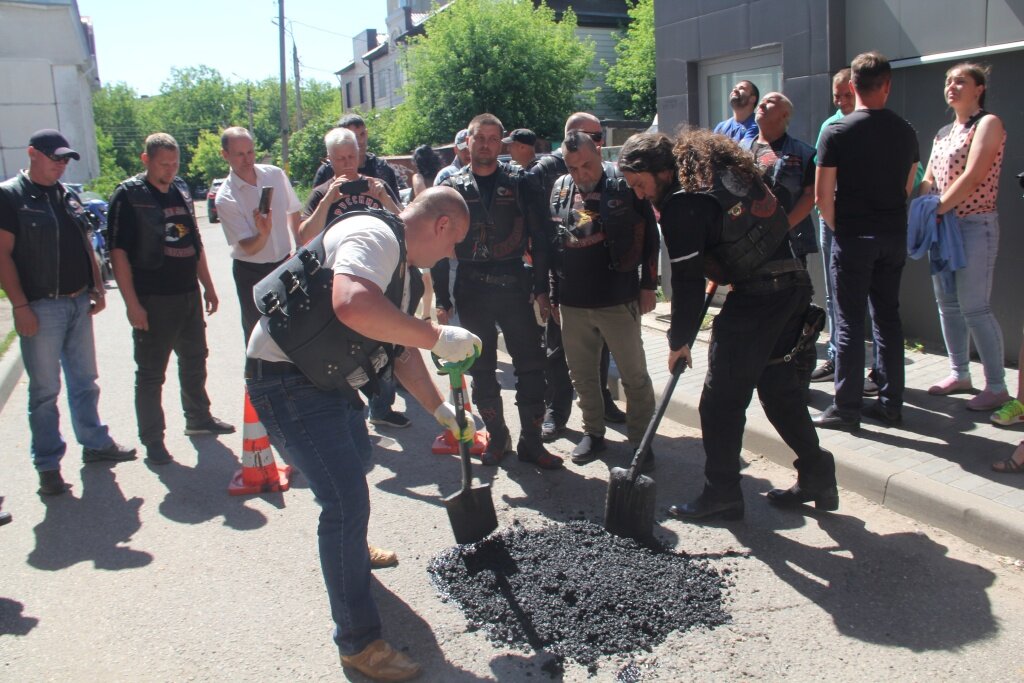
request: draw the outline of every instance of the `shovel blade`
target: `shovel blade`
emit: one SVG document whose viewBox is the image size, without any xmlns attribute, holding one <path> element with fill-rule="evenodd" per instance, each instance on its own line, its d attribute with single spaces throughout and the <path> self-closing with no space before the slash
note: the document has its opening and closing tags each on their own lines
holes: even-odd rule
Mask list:
<svg viewBox="0 0 1024 683">
<path fill-rule="evenodd" d="M 460 544 L 474 543 L 483 539 L 496 529 L 498 524 L 489 483 L 473 486 L 467 490 L 462 490 L 442 500 L 447 510 L 456 542 Z"/>
<path fill-rule="evenodd" d="M 611 470 L 605 508 L 605 528 L 608 532 L 621 537 L 631 538 L 640 541 L 653 539 L 654 518 L 656 495 L 656 485 L 654 480 L 644 475 L 638 476 L 635 482 L 630 481 L 629 470 L 616 467 Z"/>
</svg>

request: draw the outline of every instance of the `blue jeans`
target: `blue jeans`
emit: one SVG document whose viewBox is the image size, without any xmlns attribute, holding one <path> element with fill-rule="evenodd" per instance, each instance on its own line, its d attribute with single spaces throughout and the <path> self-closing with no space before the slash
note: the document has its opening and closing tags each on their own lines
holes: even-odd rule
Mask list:
<svg viewBox="0 0 1024 683">
<path fill-rule="evenodd" d="M 370 510 L 368 489 L 365 474 L 370 465 L 371 448 L 362 407 L 352 405 L 339 393 L 319 390 L 297 370 L 290 373 L 252 377 L 246 380 L 252 404 L 268 433 L 284 443 L 292 462 L 304 475 L 321 508 L 318 531 L 321 566 L 335 627 L 334 638 L 342 655 L 356 654 L 381 636 L 380 617 L 371 592 L 370 563 L 367 542 L 367 529 Z"/>
<path fill-rule="evenodd" d="M 997 393 L 1006 390 L 1005 380 L 1003 335 L 999 324 L 991 310 L 989 302 L 999 239 L 998 213 L 967 215 L 959 219 L 967 266 L 955 272 L 955 291 L 945 292 L 940 276 L 933 276 L 933 286 L 939 311 L 942 330 L 950 361 L 951 373 L 959 379 L 969 379 L 969 337 L 973 339 L 984 368 L 986 388 Z"/>
<path fill-rule="evenodd" d="M 34 465 L 38 471 L 58 470 L 67 445 L 60 434 L 60 420 L 57 402 L 61 387 L 60 371 L 63 367 L 72 425 L 77 441 L 86 448 L 103 449 L 113 444 L 107 426 L 100 421 L 97 408 L 100 391 L 97 382 L 98 375 L 89 297 L 85 293 L 73 298 L 41 299 L 31 302 L 30 306 L 39 323 L 38 332 L 32 337 L 20 337 L 20 345 L 25 369 L 29 379 L 28 394 L 28 414 L 31 433 L 31 452 Z"/>
<path fill-rule="evenodd" d="M 824 220 L 819 217 L 820 237 L 820 247 L 824 272 L 825 294 L 825 308 L 829 332 L 829 337 L 826 344 L 827 359 L 834 361 L 836 354 L 835 338 L 836 334 L 836 325 L 834 303 L 834 288 L 830 268 L 830 257 L 833 240 L 833 231 L 828 228 Z"/>
<path fill-rule="evenodd" d="M 378 389 L 379 393 L 370 397 L 368 401 L 370 418 L 381 417 L 385 417 L 392 409 L 396 395 L 396 382 L 390 368 L 385 377 L 381 377 L 378 382 Z"/>
</svg>

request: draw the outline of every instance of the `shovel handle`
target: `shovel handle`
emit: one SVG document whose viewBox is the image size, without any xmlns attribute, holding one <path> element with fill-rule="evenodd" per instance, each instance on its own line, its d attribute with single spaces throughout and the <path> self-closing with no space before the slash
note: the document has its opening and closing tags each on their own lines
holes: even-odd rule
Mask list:
<svg viewBox="0 0 1024 683">
<path fill-rule="evenodd" d="M 448 375 L 451 388 L 451 395 L 455 410 L 456 421 L 461 433 L 465 432 L 467 421 L 462 377 L 479 355 L 479 351 L 475 350 L 473 355 L 461 361 L 455 362 L 443 362 L 436 354 L 431 355 L 439 374 Z M 462 476 L 462 494 L 469 495 L 472 485 L 472 476 L 470 458 L 470 444 L 459 437 L 458 441 L 460 453 Z"/>
<path fill-rule="evenodd" d="M 640 466 L 650 449 L 654 436 L 667 408 L 671 396 L 687 364 L 680 358 L 673 367 L 670 379 L 664 390 L 662 397 L 636 451 L 628 473 L 629 482 L 635 482 L 640 473 Z M 708 280 L 705 291 L 705 299 L 698 322 L 698 328 L 706 315 L 718 286 L 716 282 Z M 689 344 L 692 348 L 693 339 Z"/>
</svg>

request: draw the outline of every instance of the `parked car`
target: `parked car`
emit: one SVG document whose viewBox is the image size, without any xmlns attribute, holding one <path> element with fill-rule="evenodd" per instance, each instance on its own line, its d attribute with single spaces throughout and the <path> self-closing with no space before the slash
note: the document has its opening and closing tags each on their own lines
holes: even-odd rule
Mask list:
<svg viewBox="0 0 1024 683">
<path fill-rule="evenodd" d="M 215 199 L 218 189 L 226 180 L 226 178 L 219 178 L 212 181 L 210 188 L 207 194 L 208 219 L 210 223 L 215 223 L 219 222 L 219 218 L 217 214 L 215 203 Z"/>
</svg>

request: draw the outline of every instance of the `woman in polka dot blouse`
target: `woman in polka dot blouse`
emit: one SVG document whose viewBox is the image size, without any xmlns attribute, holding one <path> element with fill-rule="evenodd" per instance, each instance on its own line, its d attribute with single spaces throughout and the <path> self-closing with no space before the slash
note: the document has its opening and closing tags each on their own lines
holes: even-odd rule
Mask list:
<svg viewBox="0 0 1024 683">
<path fill-rule="evenodd" d="M 966 402 L 969 410 L 988 411 L 999 408 L 1011 400 L 1005 382 L 1003 334 L 989 303 L 999 239 L 999 228 L 996 201 L 1006 135 L 1001 119 L 983 109 L 989 72 L 988 66 L 964 62 L 947 70 L 944 91 L 945 99 L 954 114 L 954 122 L 940 129 L 934 139 L 931 155 L 920 192 L 940 195 L 939 214 L 955 211 L 963 238 L 967 267 L 955 272 L 956 291 L 946 292 L 938 276 L 933 276 L 933 284 L 952 374 L 928 389 L 933 396 L 970 391 L 972 385 L 969 369 L 969 337 L 973 339 L 984 369 L 985 389 Z"/>
</svg>

